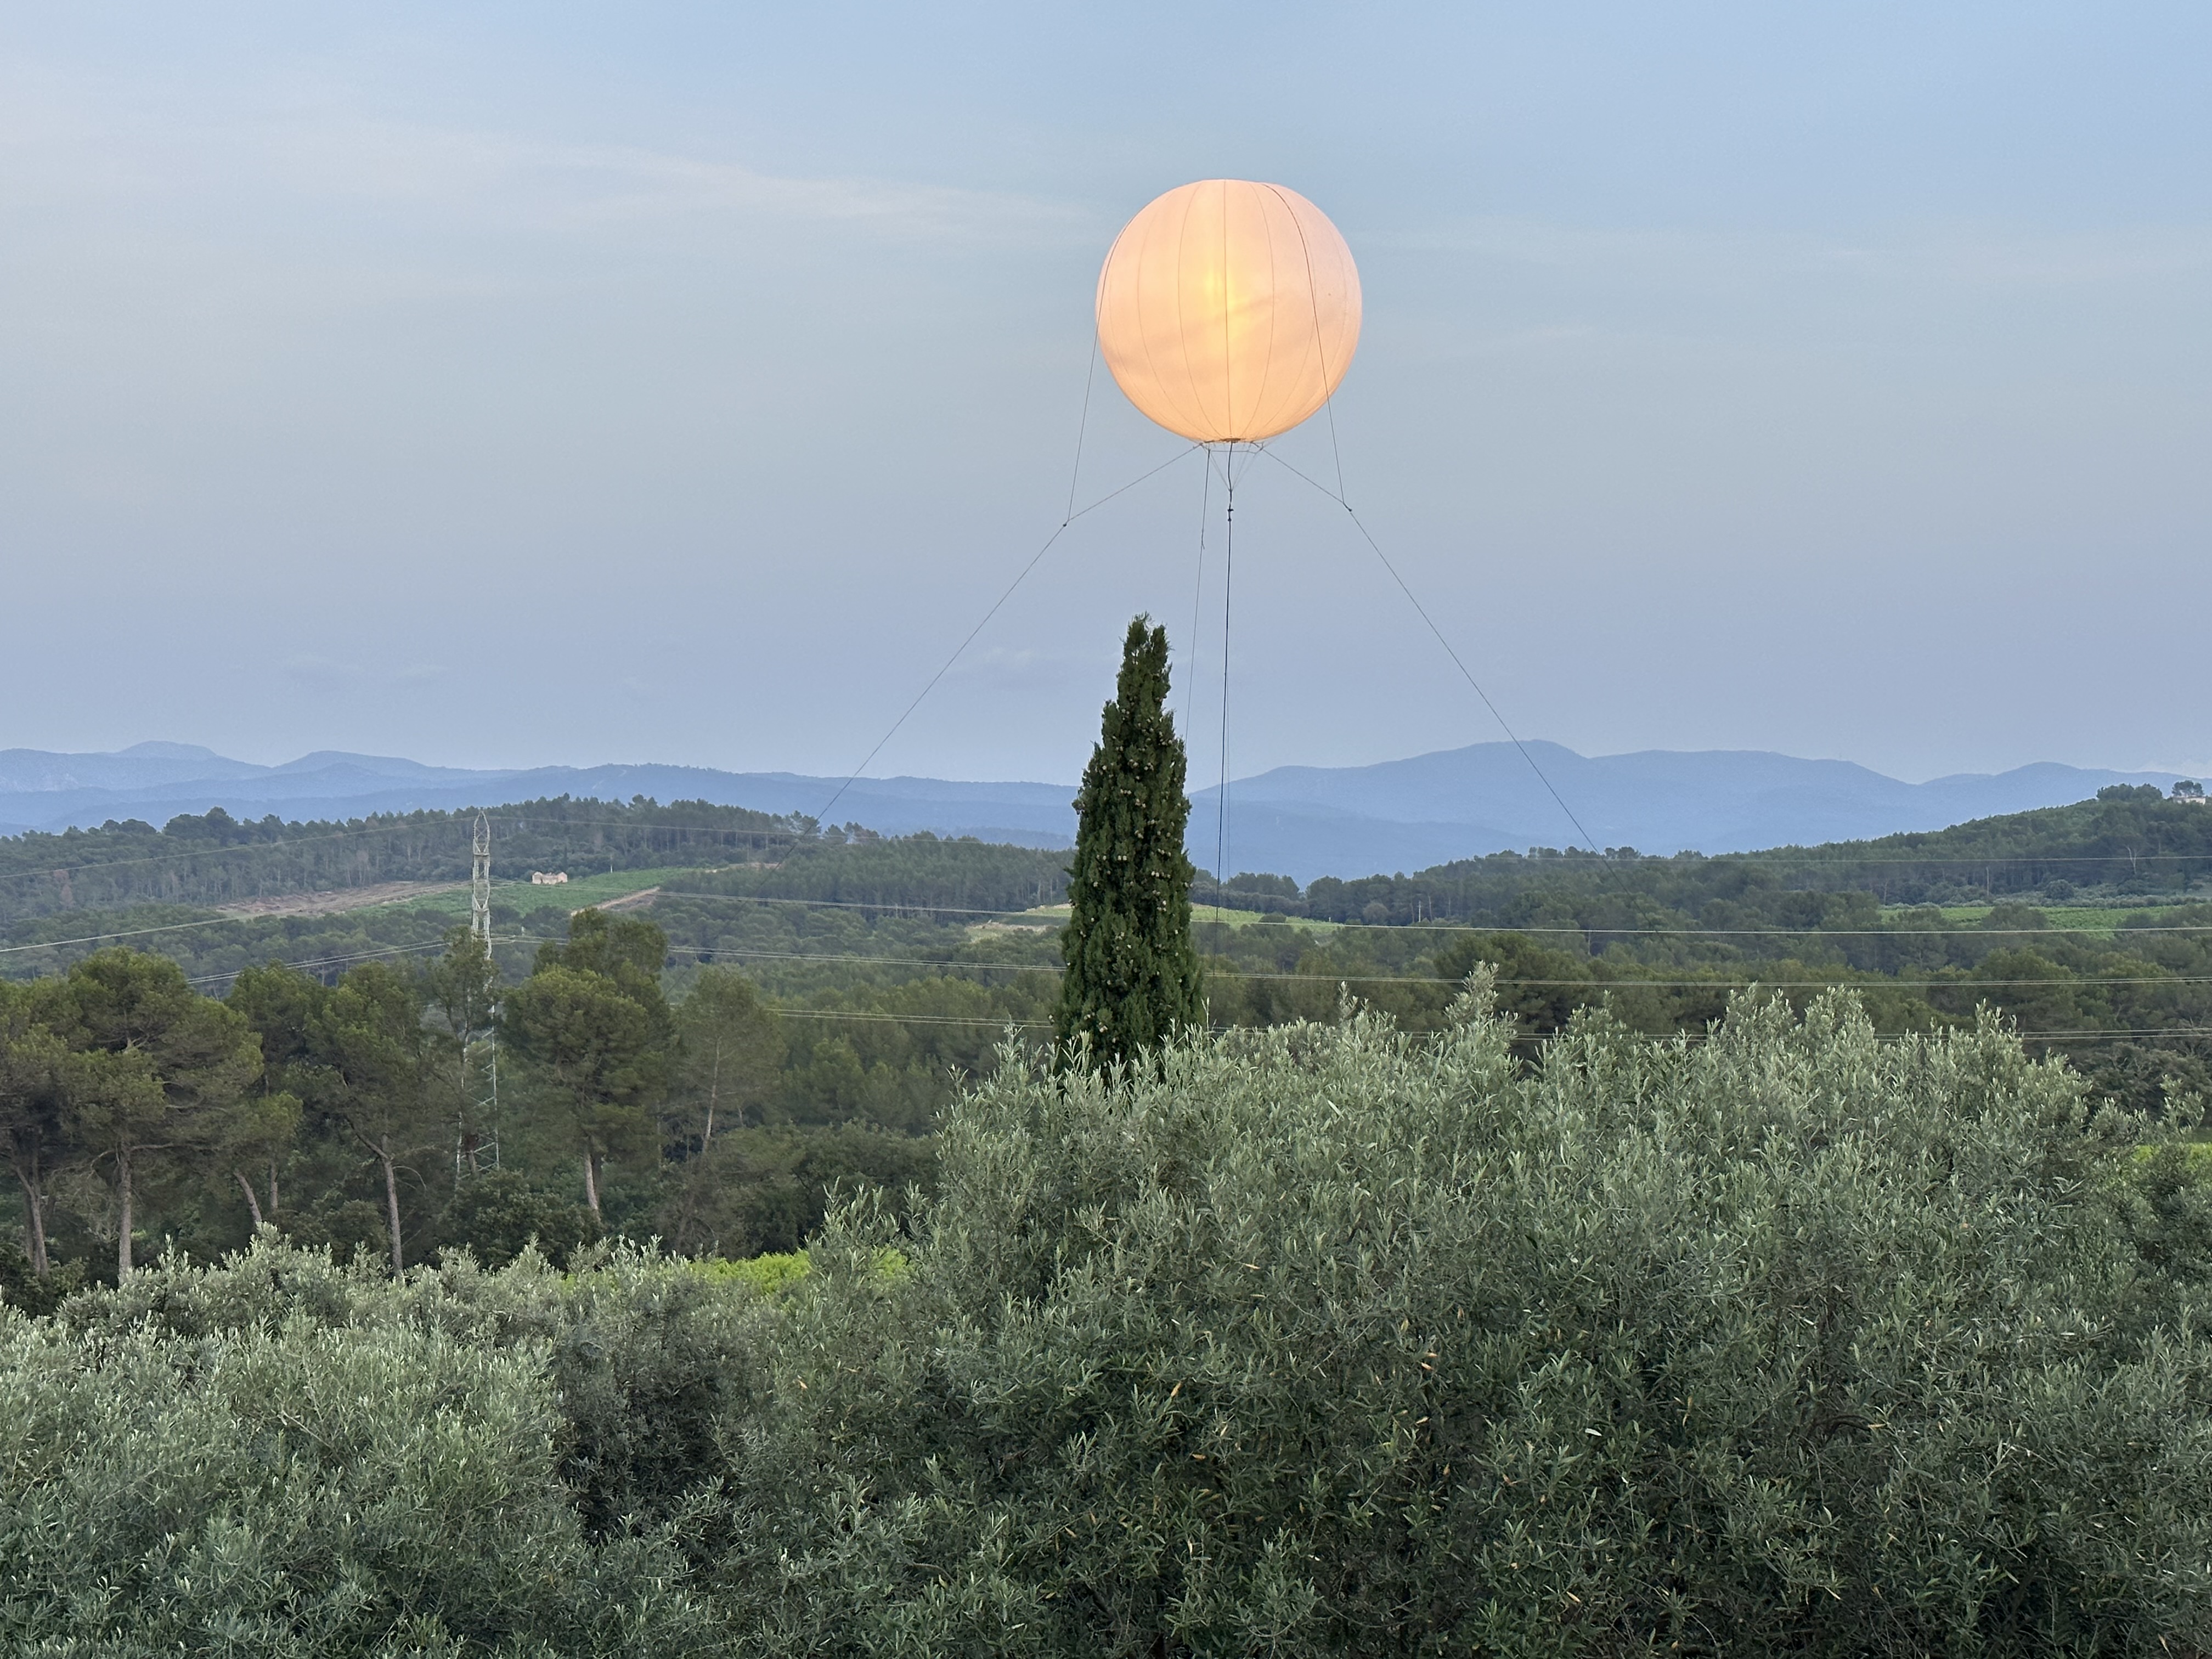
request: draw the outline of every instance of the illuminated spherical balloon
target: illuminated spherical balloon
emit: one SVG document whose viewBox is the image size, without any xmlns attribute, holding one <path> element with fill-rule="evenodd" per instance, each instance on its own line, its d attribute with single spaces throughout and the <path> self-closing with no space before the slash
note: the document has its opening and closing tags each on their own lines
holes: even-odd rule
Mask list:
<svg viewBox="0 0 2212 1659">
<path fill-rule="evenodd" d="M 1128 222 L 1107 257 L 1097 289 L 1097 318 L 1102 354 L 1123 392 L 1151 420 L 1195 442 L 1257 441 L 1286 431 L 1319 410 L 1340 382 L 1356 349 L 1361 318 L 1360 283 L 1349 249 L 1332 222 L 1306 198 L 1280 185 L 1217 179 L 1187 185 L 1158 198 Z"/>
</svg>

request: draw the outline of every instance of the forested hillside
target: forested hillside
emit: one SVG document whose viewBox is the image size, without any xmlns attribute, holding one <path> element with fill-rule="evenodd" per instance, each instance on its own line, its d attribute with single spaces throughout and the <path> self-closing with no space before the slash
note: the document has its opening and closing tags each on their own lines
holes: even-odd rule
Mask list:
<svg viewBox="0 0 2212 1659">
<path fill-rule="evenodd" d="M 1414 874 L 1314 881 L 1302 895 L 1279 878 L 1238 878 L 1230 887 L 1249 892 L 1240 902 L 1333 921 L 1459 921 L 1490 925 L 1511 922 L 1532 896 L 1578 891 L 1625 903 L 1640 900 L 1691 915 L 1715 903 L 1747 907 L 1757 919 L 1793 921 L 1799 914 L 1786 896 L 1809 892 L 1865 894 L 1877 905 L 1958 904 L 2026 897 L 2049 903 L 2184 898 L 2212 882 L 2212 808 L 2167 798 L 2151 787 L 2114 786 L 2087 801 L 1875 840 L 1711 857 L 1692 853 L 1651 859 L 1624 848 L 1602 854 L 1537 849 L 1445 864 Z"/>
<path fill-rule="evenodd" d="M 1114 1655 L 1723 1654 L 1757 1658 L 2203 1653 L 2212 1626 L 2208 1304 L 2212 1209 L 2199 1161 L 2090 1106 L 2076 1078 L 2033 1060 L 1992 1021 L 1930 1039 L 1887 1042 L 1838 996 L 1805 1013 L 1746 998 L 1708 1041 L 1685 1048 L 1589 1018 L 1530 1066 L 1477 985 L 1436 1038 L 1418 1043 L 1376 1017 L 1275 1031 L 1201 1032 L 1128 1085 L 1012 1063 L 957 1102 L 944 1127 L 939 1190 L 902 1217 L 870 1200 L 841 1210 L 803 1258 L 721 1264 L 562 1240 L 567 1273 L 526 1253 L 496 1273 L 460 1255 L 399 1275 L 264 1237 L 221 1265 L 174 1256 L 35 1319 L 0 1310 L 0 1637 L 22 1653 L 247 1653 L 280 1659 L 442 1656 Z M 313 1088 L 308 1112 L 347 1113 L 404 1022 L 392 988 L 365 978 L 323 999 L 278 978 L 229 1016 L 307 1037 L 272 1081 Z M 591 927 L 539 973 L 534 998 L 586 999 L 592 978 L 649 1001 L 627 937 Z M 488 1212 L 521 1206 L 486 1176 L 470 1186 Z"/>
<path fill-rule="evenodd" d="M 235 820 L 218 807 L 204 815 L 175 817 L 159 830 L 141 822 L 110 823 L 98 830 L 0 838 L 0 925 L 57 914 L 154 903 L 215 907 L 278 896 L 390 883 L 466 880 L 470 873 L 473 812 L 425 811 L 341 823 Z M 738 808 L 684 801 L 665 807 L 641 799 L 626 804 L 562 798 L 503 807 L 489 812 L 494 876 L 520 880 L 535 869 L 619 869 L 721 864 L 775 856 L 810 826 Z"/>
<path fill-rule="evenodd" d="M 381 826 L 119 829 L 9 923 L 0 987 L 0 1136 L 14 1187 L 0 1313 L 0 1549 L 21 1569 L 0 1592 L 8 1640 L 107 1632 L 119 1654 L 204 1647 L 250 1620 L 267 1653 L 838 1651 L 1150 1652 L 1290 1645 L 1316 1655 L 1469 1648 L 1537 1628 L 1600 1654 L 1656 1628 L 1735 1653 L 2200 1650 L 2205 1474 L 2199 1352 L 2212 1195 L 2186 1143 L 2212 1092 L 2212 902 L 2197 898 L 2209 810 L 2127 797 L 1882 847 L 1699 860 L 1536 854 L 1336 887 L 1242 876 L 1196 921 L 1211 1026 L 1128 1091 L 1041 1072 L 1060 978 L 1063 854 L 580 802 L 514 826 L 500 863 L 489 951 L 465 932 L 454 820 L 392 828 L 379 860 L 321 861 Z M 336 911 L 226 915 L 209 899 L 337 879 Z M 174 880 L 199 903 L 151 903 L 131 883 Z"/>
<path fill-rule="evenodd" d="M 617 927 L 645 922 L 628 993 L 647 1024 L 621 1149 L 605 1152 L 591 1223 L 580 1152 L 547 1104 L 558 1066 L 517 1040 L 501 1051 L 499 1179 L 468 1199 L 467 1103 L 489 1090 L 494 1026 L 441 1028 L 438 987 L 465 909 L 466 818 L 349 825 L 229 824 L 217 817 L 2 843 L 20 899 L 0 946 L 0 976 L 61 995 L 94 959 L 173 963 L 167 997 L 237 1013 L 264 1054 L 261 1095 L 300 1102 L 299 1132 L 278 1155 L 205 1179 L 207 1148 L 152 1152 L 134 1208 L 143 1249 L 171 1236 L 204 1252 L 242 1241 L 257 1202 L 295 1237 L 388 1255 L 395 1227 L 408 1260 L 461 1241 L 511 1249 L 535 1216 L 549 1238 L 613 1231 L 737 1254 L 800 1241 L 840 1178 L 927 1179 L 931 1131 L 963 1082 L 988 1073 L 1004 1036 L 1042 1043 L 1057 998 L 1066 854 L 770 822 L 717 808 L 553 801 L 500 821 L 488 998 L 507 1000 L 568 949 L 578 908 L 618 902 Z M 1877 1030 L 1891 1036 L 1968 1025 L 1984 1005 L 2011 1017 L 2033 1053 L 2063 1054 L 2105 1100 L 2193 1124 L 2212 1096 L 2212 907 L 2197 898 L 2212 860 L 2212 810 L 2130 794 L 1916 838 L 1721 860 L 1534 854 L 1355 884 L 1239 876 L 1199 919 L 1207 1007 L 1218 1028 L 1334 1019 L 1347 994 L 1417 1033 L 1440 1029 L 1461 980 L 1486 963 L 1527 1052 L 1591 1006 L 1639 1032 L 1700 1036 L 1736 993 L 1757 985 L 1802 1008 L 1829 986 L 1853 987 Z M 79 1140 L 52 1155 L 54 1257 L 112 1274 L 117 1194 Z M 439 1053 L 483 1070 L 422 1122 L 404 1158 L 365 1152 L 345 1069 L 357 1065 L 428 1100 Z M 691 1044 L 734 1009 L 744 1029 L 742 1101 L 708 1133 Z M 417 1048 L 368 1060 L 324 1004 L 368 1007 Z M 338 884 L 334 912 L 262 915 L 210 909 L 210 902 L 267 901 L 304 882 Z M 446 884 L 395 902 L 346 908 L 347 882 Z M 567 886 L 531 886 L 528 872 L 550 865 L 572 872 Z"/>
</svg>

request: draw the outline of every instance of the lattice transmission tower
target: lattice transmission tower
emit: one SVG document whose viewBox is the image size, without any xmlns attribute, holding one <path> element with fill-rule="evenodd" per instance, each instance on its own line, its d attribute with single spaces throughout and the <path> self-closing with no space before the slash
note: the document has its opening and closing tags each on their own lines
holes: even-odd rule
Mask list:
<svg viewBox="0 0 2212 1659">
<path fill-rule="evenodd" d="M 475 819 L 472 844 L 471 903 L 471 933 L 489 950 L 491 938 L 489 899 L 490 880 L 490 831 L 487 815 L 480 810 Z"/>
<path fill-rule="evenodd" d="M 497 1005 L 495 999 L 483 1012 L 483 1025 L 462 1035 L 464 1076 L 471 1060 L 478 1060 L 487 1090 L 473 1097 L 473 1113 L 465 1109 L 457 1127 L 455 1164 L 457 1178 L 497 1168 L 500 1163 L 498 1083 Z M 490 833 L 488 815 L 480 810 L 476 816 L 472 837 L 471 932 L 489 958 L 491 939 L 489 900 L 490 881 Z"/>
</svg>

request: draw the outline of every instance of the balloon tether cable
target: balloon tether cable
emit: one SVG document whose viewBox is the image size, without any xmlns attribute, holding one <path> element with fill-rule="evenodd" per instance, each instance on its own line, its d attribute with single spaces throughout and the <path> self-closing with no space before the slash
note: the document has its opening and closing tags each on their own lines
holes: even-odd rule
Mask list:
<svg viewBox="0 0 2212 1659">
<path fill-rule="evenodd" d="M 1079 436 L 1069 500 L 1071 505 L 1064 518 L 848 776 L 840 785 L 817 816 L 817 823 L 826 823 L 832 810 L 998 613 L 1064 533 L 1074 523 L 1206 446 L 1195 442 L 1122 485 L 1077 510 L 1073 506 L 1075 483 L 1079 480 L 1084 434 L 1087 427 L 1087 410 L 1092 380 L 1087 376 L 1083 416 L 1079 427 Z M 1097 342 L 1094 335 L 1094 373 Z"/>
<path fill-rule="evenodd" d="M 1466 665 L 1462 658 L 1341 491 L 1334 491 L 1270 450 L 1268 457 L 1342 507 L 1378 560 L 1463 678 L 1594 855 L 1603 857 L 1589 833 Z M 1333 441 L 1334 433 L 1332 409 L 1331 428 Z"/>
<path fill-rule="evenodd" d="M 1215 915 L 1217 950 L 1225 950 L 1225 910 L 1223 901 L 1225 878 L 1229 756 L 1228 746 L 1231 678 L 1231 628 L 1233 583 L 1235 460 L 1236 441 L 1229 441 L 1223 465 L 1226 497 L 1226 527 L 1224 538 L 1224 584 L 1223 617 L 1222 686 L 1219 728 L 1218 775 L 1217 790 L 1217 849 L 1214 872 L 1216 896 Z"/>
</svg>

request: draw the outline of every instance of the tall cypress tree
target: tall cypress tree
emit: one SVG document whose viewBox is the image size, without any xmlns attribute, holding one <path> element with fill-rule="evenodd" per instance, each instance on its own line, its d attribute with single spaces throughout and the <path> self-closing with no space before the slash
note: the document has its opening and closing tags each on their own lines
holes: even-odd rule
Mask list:
<svg viewBox="0 0 2212 1659">
<path fill-rule="evenodd" d="M 1141 1052 L 1158 1049 L 1176 1030 L 1203 1021 L 1198 962 L 1192 945 L 1190 890 L 1194 871 L 1183 849 L 1188 813 L 1185 751 L 1165 705 L 1170 685 L 1166 632 L 1139 615 L 1129 626 L 1115 700 L 1104 708 L 1102 733 L 1076 800 L 1080 823 L 1071 875 L 1071 921 L 1062 945 L 1066 965 L 1057 1020 L 1060 1064 L 1068 1064 L 1086 1038 L 1093 1064 L 1132 1063 Z"/>
</svg>

